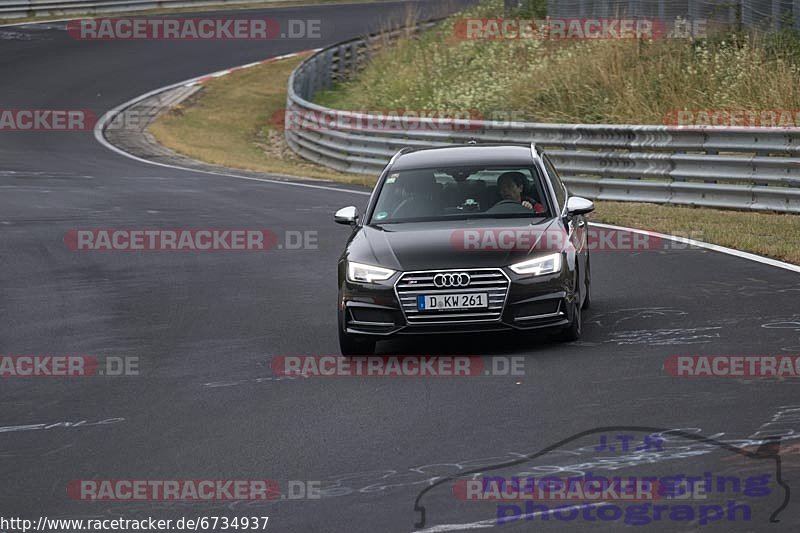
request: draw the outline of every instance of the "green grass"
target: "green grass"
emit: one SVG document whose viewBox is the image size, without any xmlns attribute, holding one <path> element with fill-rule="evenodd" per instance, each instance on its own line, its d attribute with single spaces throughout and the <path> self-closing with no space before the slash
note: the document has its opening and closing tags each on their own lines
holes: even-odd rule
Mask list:
<svg viewBox="0 0 800 533">
<path fill-rule="evenodd" d="M 761 35 L 721 33 L 707 39 L 591 40 L 569 42 L 554 40 L 462 40 L 454 34 L 454 23 L 463 17 L 502 17 L 502 0 L 491 0 L 478 7 L 449 19 L 445 24 L 418 37 L 406 39 L 377 55 L 357 78 L 341 84 L 319 95 L 315 100 L 331 107 L 354 110 L 421 109 L 454 112 L 475 111 L 488 118 L 514 115 L 517 119 L 546 122 L 660 124 L 677 109 L 743 109 L 747 110 L 800 109 L 800 39 L 795 32 Z"/>
<path fill-rule="evenodd" d="M 721 210 L 704 208 L 621 202 L 596 202 L 596 211 L 590 217 L 595 221 L 682 236 L 774 258 L 800 265 L 800 216 L 795 215 Z"/>
</svg>

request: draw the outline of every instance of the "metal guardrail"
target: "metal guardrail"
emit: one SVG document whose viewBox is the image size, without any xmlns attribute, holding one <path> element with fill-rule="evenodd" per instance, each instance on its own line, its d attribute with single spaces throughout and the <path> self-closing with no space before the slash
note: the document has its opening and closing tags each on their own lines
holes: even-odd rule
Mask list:
<svg viewBox="0 0 800 533">
<path fill-rule="evenodd" d="M 553 124 L 456 120 L 443 131 L 436 119 L 419 119 L 419 127 L 411 129 L 389 128 L 374 129 L 361 127 L 366 123 L 386 124 L 392 117 L 335 110 L 311 103 L 315 93 L 353 75 L 377 49 L 397 38 L 399 31 L 387 36 L 370 36 L 343 42 L 324 49 L 303 62 L 291 75 L 288 88 L 285 136 L 290 147 L 302 157 L 337 170 L 377 175 L 396 151 L 406 146 L 417 147 L 443 146 L 475 139 L 480 142 L 534 142 L 545 148 L 572 192 L 592 199 L 665 203 L 800 213 L 800 128 L 733 128 L 721 127 L 691 128 L 670 126 Z M 333 128 L 330 124 L 330 117 L 337 118 Z"/>
<path fill-rule="evenodd" d="M 690 21 L 704 20 L 712 24 L 725 24 L 733 27 L 771 29 L 791 28 L 800 29 L 800 0 L 599 0 L 547 0 L 547 12 L 550 16 L 568 18 L 625 16 L 630 17 L 652 17 L 667 21 L 681 18 Z"/>
<path fill-rule="evenodd" d="M 21 18 L 83 14 L 98 14 L 124 12 L 131 12 L 145 10 L 230 4 L 257 3 L 271 3 L 278 0 L 0 0 L 0 20 Z"/>
</svg>

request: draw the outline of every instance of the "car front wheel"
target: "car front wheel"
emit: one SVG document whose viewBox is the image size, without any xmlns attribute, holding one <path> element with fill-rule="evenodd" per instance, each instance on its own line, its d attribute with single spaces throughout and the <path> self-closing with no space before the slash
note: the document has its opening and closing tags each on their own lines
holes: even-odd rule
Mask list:
<svg viewBox="0 0 800 533">
<path fill-rule="evenodd" d="M 368 337 L 349 334 L 343 331 L 341 323 L 339 329 L 339 337 L 340 353 L 344 356 L 353 356 L 374 355 L 376 344 L 376 340 Z"/>
<path fill-rule="evenodd" d="M 591 300 L 590 296 L 591 292 L 591 271 L 590 267 L 589 256 L 587 255 L 586 269 L 585 282 L 585 291 L 583 304 L 581 309 L 585 310 L 590 307 Z"/>
<path fill-rule="evenodd" d="M 345 317 L 341 309 L 338 314 L 338 336 L 341 356 L 353 356 L 374 355 L 376 344 L 376 339 L 372 337 L 359 335 L 349 334 L 345 332 Z"/>
<path fill-rule="evenodd" d="M 375 350 L 376 342 L 370 339 L 359 338 L 345 333 L 340 333 L 339 339 L 340 351 L 343 356 L 356 356 L 373 355 Z"/>
<path fill-rule="evenodd" d="M 580 294 L 574 294 L 574 300 L 572 306 L 572 318 L 569 325 L 564 328 L 557 336 L 558 340 L 565 342 L 577 341 L 581 337 L 582 326 L 581 307 Z"/>
</svg>

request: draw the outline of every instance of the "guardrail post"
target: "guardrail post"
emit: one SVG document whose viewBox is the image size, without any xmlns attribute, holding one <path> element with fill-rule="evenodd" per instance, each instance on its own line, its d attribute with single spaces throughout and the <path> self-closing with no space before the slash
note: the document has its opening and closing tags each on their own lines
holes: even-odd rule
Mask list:
<svg viewBox="0 0 800 533">
<path fill-rule="evenodd" d="M 331 77 L 332 81 L 338 82 L 341 81 L 340 71 L 341 71 L 343 58 L 342 49 L 341 45 L 336 47 L 332 48 L 332 64 Z"/>
<path fill-rule="evenodd" d="M 698 9 L 697 0 L 688 0 L 688 4 L 687 8 L 688 10 L 687 17 L 691 28 L 693 28 L 695 23 L 698 19 Z"/>
<path fill-rule="evenodd" d="M 741 21 L 740 23 L 743 28 L 752 26 L 754 22 L 753 17 L 753 12 L 751 4 L 752 0 L 742 0 L 741 5 Z"/>
<path fill-rule="evenodd" d="M 782 17 L 781 0 L 772 0 L 771 11 L 771 27 L 776 30 L 781 28 L 782 22 Z"/>
<path fill-rule="evenodd" d="M 800 0 L 793 0 L 793 15 L 794 29 L 800 32 Z"/>
<path fill-rule="evenodd" d="M 332 84 L 332 80 L 331 76 L 332 70 L 332 51 L 327 50 L 323 52 L 323 60 L 320 66 L 322 78 L 322 87 L 326 89 L 330 88 Z"/>
<path fill-rule="evenodd" d="M 352 78 L 356 74 L 357 70 L 357 47 L 356 42 L 351 42 L 348 48 L 347 52 L 348 58 L 348 62 L 347 77 Z"/>
</svg>

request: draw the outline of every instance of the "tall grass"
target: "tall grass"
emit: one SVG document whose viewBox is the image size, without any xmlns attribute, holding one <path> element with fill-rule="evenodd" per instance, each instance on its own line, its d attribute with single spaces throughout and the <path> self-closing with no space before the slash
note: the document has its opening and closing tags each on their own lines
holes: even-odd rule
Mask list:
<svg viewBox="0 0 800 533">
<path fill-rule="evenodd" d="M 318 102 L 340 108 L 366 110 L 392 109 L 475 110 L 487 116 L 513 114 L 518 119 L 553 122 L 662 124 L 667 114 L 679 109 L 800 109 L 800 38 L 793 32 L 763 35 L 740 33 L 719 34 L 707 39 L 547 41 L 543 40 L 460 40 L 453 31 L 455 20 L 465 17 L 494 17 L 503 15 L 502 0 L 491 0 L 418 37 L 410 37 L 377 55 L 357 78 L 318 95 Z M 525 3 L 525 16 L 541 16 L 539 0 Z"/>
</svg>

